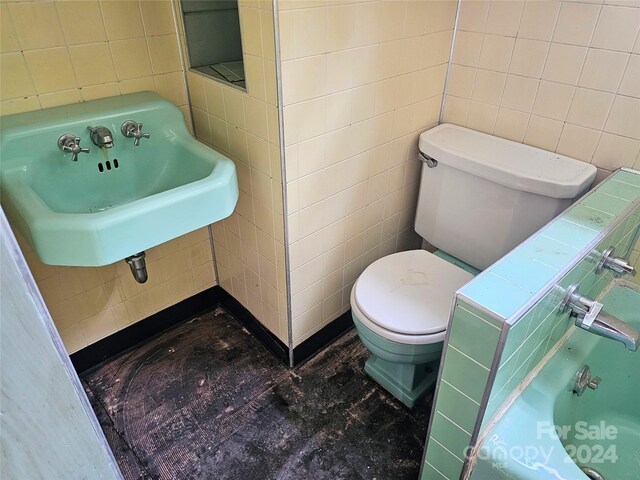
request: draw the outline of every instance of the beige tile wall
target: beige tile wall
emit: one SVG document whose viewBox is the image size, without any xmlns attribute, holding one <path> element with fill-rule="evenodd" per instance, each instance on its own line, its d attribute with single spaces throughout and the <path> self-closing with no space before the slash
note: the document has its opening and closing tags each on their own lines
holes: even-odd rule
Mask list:
<svg viewBox="0 0 640 480">
<path fill-rule="evenodd" d="M 413 229 L 420 165 L 417 159 L 418 134 L 438 122 L 456 7 L 455 1 L 279 1 L 279 16 L 282 63 L 282 80 L 289 245 L 291 276 L 293 345 L 297 345 L 348 309 L 351 287 L 364 268 L 379 257 L 401 250 L 419 247 L 420 241 Z"/>
<path fill-rule="evenodd" d="M 0 7 L 0 98 L 0 113 L 4 115 L 151 89 L 179 106 L 188 115 L 186 88 L 171 1 L 83 1 L 1 2 Z M 42 264 L 28 245 L 21 241 L 27 259 L 67 349 L 71 353 L 215 284 L 215 278 L 208 229 L 202 229 L 147 251 L 149 281 L 143 285 L 136 284 L 124 261 L 101 268 L 54 267 Z"/>
<path fill-rule="evenodd" d="M 216 284 L 208 228 L 203 228 L 146 251 L 148 281 L 143 284 L 136 283 L 127 264 L 123 261 L 99 268 L 50 266 L 40 262 L 31 247 L 15 232 L 31 270 L 68 352 L 72 353 Z"/>
<path fill-rule="evenodd" d="M 535 0 L 531 1 L 498 1 L 462 0 L 454 51 L 447 92 L 444 120 L 577 158 L 599 167 L 599 179 L 620 166 L 640 168 L 640 2 L 623 0 L 579 1 Z"/>
<path fill-rule="evenodd" d="M 6 115 L 140 91 L 154 91 L 176 104 L 187 114 L 187 97 L 171 1 L 100 0 L 15 2 L 0 0 L 1 35 L 0 42 L 0 114 Z"/>
<path fill-rule="evenodd" d="M 240 190 L 239 202 L 234 213 L 228 218 L 213 225 L 214 241 L 220 284 L 249 310 L 260 322 L 285 343 L 288 339 L 282 186 L 277 98 L 273 6 L 271 1 L 240 1 L 240 12 L 247 88 L 246 92 L 210 79 L 196 72 L 188 72 L 188 83 L 197 138 L 233 159 L 236 165 Z"/>
</svg>

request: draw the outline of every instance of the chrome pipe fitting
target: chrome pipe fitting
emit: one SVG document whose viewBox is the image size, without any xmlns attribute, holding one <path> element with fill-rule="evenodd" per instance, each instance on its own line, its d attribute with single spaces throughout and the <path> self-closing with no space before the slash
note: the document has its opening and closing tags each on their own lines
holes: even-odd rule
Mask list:
<svg viewBox="0 0 640 480">
<path fill-rule="evenodd" d="M 125 258 L 125 260 L 130 267 L 132 273 L 135 280 L 139 283 L 144 283 L 148 280 L 148 275 L 146 267 L 145 253 L 144 251 L 135 255 Z"/>
</svg>

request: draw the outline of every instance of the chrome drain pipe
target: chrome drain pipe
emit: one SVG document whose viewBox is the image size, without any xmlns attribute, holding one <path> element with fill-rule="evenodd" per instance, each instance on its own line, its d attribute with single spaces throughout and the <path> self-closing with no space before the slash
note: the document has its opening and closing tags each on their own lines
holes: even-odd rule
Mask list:
<svg viewBox="0 0 640 480">
<path fill-rule="evenodd" d="M 138 283 L 144 283 L 147 281 L 148 277 L 146 266 L 145 255 L 144 251 L 137 254 L 125 258 L 125 260 L 129 265 L 134 278 Z"/>
</svg>

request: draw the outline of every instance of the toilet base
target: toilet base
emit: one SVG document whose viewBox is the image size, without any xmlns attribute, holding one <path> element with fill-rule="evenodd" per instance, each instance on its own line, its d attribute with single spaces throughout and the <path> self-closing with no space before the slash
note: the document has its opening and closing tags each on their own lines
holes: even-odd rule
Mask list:
<svg viewBox="0 0 640 480">
<path fill-rule="evenodd" d="M 428 390 L 433 387 L 437 379 L 439 359 L 425 364 L 413 364 L 391 363 L 373 355 L 366 361 L 364 369 L 366 373 L 395 397 L 411 409 L 417 400 Z"/>
</svg>

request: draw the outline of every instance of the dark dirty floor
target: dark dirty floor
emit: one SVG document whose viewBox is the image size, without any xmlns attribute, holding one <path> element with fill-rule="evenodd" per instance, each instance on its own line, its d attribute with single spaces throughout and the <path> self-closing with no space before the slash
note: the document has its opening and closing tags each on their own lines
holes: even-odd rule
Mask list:
<svg viewBox="0 0 640 480">
<path fill-rule="evenodd" d="M 81 376 L 86 391 L 126 479 L 177 479 L 290 480 L 311 479 L 414 480 L 418 478 L 432 396 L 428 395 L 411 411 L 380 388 L 363 373 L 363 365 L 368 353 L 352 330 L 304 365 L 293 370 L 284 367 L 226 311 L 218 309 L 173 328 Z"/>
</svg>

